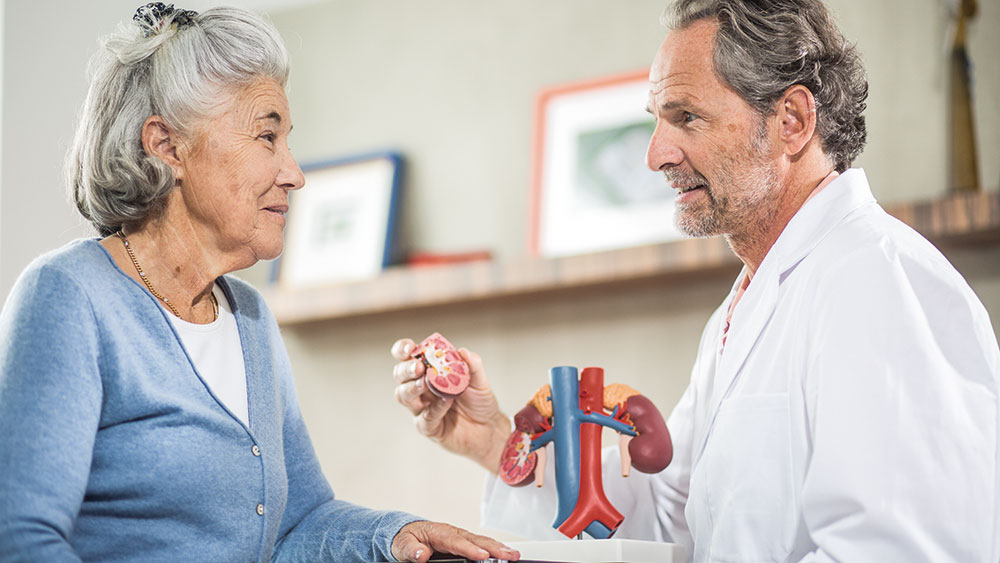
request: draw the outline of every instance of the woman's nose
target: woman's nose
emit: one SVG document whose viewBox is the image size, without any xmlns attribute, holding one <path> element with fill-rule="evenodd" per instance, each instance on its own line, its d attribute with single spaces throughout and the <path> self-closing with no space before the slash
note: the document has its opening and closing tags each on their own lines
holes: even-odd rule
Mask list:
<svg viewBox="0 0 1000 563">
<path fill-rule="evenodd" d="M 290 150 L 285 150 L 286 155 L 277 179 L 278 185 L 285 189 L 291 190 L 303 188 L 305 181 L 304 176 L 297 162 L 292 155 Z"/>
</svg>

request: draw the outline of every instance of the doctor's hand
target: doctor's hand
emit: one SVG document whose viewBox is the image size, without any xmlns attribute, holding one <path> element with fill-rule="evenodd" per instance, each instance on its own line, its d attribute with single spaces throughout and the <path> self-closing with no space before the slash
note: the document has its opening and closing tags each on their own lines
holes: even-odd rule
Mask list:
<svg viewBox="0 0 1000 563">
<path fill-rule="evenodd" d="M 391 350 L 393 357 L 400 361 L 394 366 L 393 377 L 396 383 L 395 394 L 396 400 L 411 412 L 417 431 L 439 443 L 447 450 L 472 459 L 494 474 L 498 471 L 500 458 L 505 442 L 511 431 L 510 419 L 501 412 L 496 398 L 489 384 L 481 358 L 476 354 L 464 348 L 457 350 L 470 368 L 470 383 L 466 390 L 456 398 L 441 398 L 429 390 L 424 377 L 424 364 L 418 359 L 410 358 L 416 345 L 412 339 L 404 338 L 394 343 Z"/>
<path fill-rule="evenodd" d="M 519 559 L 520 553 L 491 538 L 474 534 L 463 529 L 446 524 L 426 521 L 417 521 L 404 526 L 393 539 L 391 549 L 393 557 L 399 561 L 408 561 L 416 563 L 425 563 L 435 551 L 464 557 L 474 561 L 479 561 L 493 558 L 514 561 Z"/>
</svg>

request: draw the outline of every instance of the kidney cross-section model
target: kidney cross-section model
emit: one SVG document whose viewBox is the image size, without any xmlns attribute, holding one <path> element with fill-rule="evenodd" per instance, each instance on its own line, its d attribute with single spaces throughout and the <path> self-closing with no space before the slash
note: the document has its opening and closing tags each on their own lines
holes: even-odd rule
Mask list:
<svg viewBox="0 0 1000 563">
<path fill-rule="evenodd" d="M 603 368 L 585 367 L 578 380 L 576 368 L 563 366 L 550 369 L 550 385 L 543 386 L 515 417 L 515 429 L 507 441 L 500 460 L 499 475 L 507 485 L 522 486 L 535 481 L 540 487 L 546 462 L 544 445 L 553 442 L 558 509 L 553 527 L 571 539 L 584 532 L 598 539 L 611 537 L 625 518 L 613 507 L 603 491 L 601 475 L 601 433 L 604 426 L 619 431 L 623 475 L 628 476 L 630 466 L 644 473 L 656 473 L 665 469 L 672 459 L 672 443 L 662 415 L 650 400 L 626 385 L 612 384 L 605 387 Z"/>
<path fill-rule="evenodd" d="M 428 337 L 416 347 L 412 353 L 412 357 L 419 359 L 424 363 L 426 380 L 429 389 L 438 396 L 445 397 L 454 397 L 459 395 L 468 387 L 470 380 L 470 372 L 468 364 L 464 361 L 455 346 L 439 333 L 434 333 Z"/>
</svg>

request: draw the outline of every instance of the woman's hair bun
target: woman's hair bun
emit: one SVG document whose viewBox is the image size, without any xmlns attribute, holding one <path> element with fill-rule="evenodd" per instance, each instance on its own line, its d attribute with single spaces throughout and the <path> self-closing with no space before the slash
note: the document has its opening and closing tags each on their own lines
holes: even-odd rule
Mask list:
<svg viewBox="0 0 1000 563">
<path fill-rule="evenodd" d="M 157 34 L 174 24 L 178 30 L 194 24 L 194 18 L 198 15 L 196 11 L 189 10 L 175 9 L 173 4 L 165 4 L 161 2 L 152 2 L 139 7 L 132 18 L 142 30 L 144 37 L 149 37 Z"/>
</svg>

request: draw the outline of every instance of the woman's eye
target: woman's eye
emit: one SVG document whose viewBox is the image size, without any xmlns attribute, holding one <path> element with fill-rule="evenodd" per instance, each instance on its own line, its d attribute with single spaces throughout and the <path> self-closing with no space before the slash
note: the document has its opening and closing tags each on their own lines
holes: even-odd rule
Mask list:
<svg viewBox="0 0 1000 563">
<path fill-rule="evenodd" d="M 694 121 L 697 117 L 696 115 L 685 111 L 686 112 L 682 112 L 681 118 L 682 122 L 687 123 Z"/>
<path fill-rule="evenodd" d="M 260 137 L 268 142 L 273 144 L 275 142 L 276 138 L 275 134 L 271 133 L 265 133 L 260 135 Z"/>
</svg>

